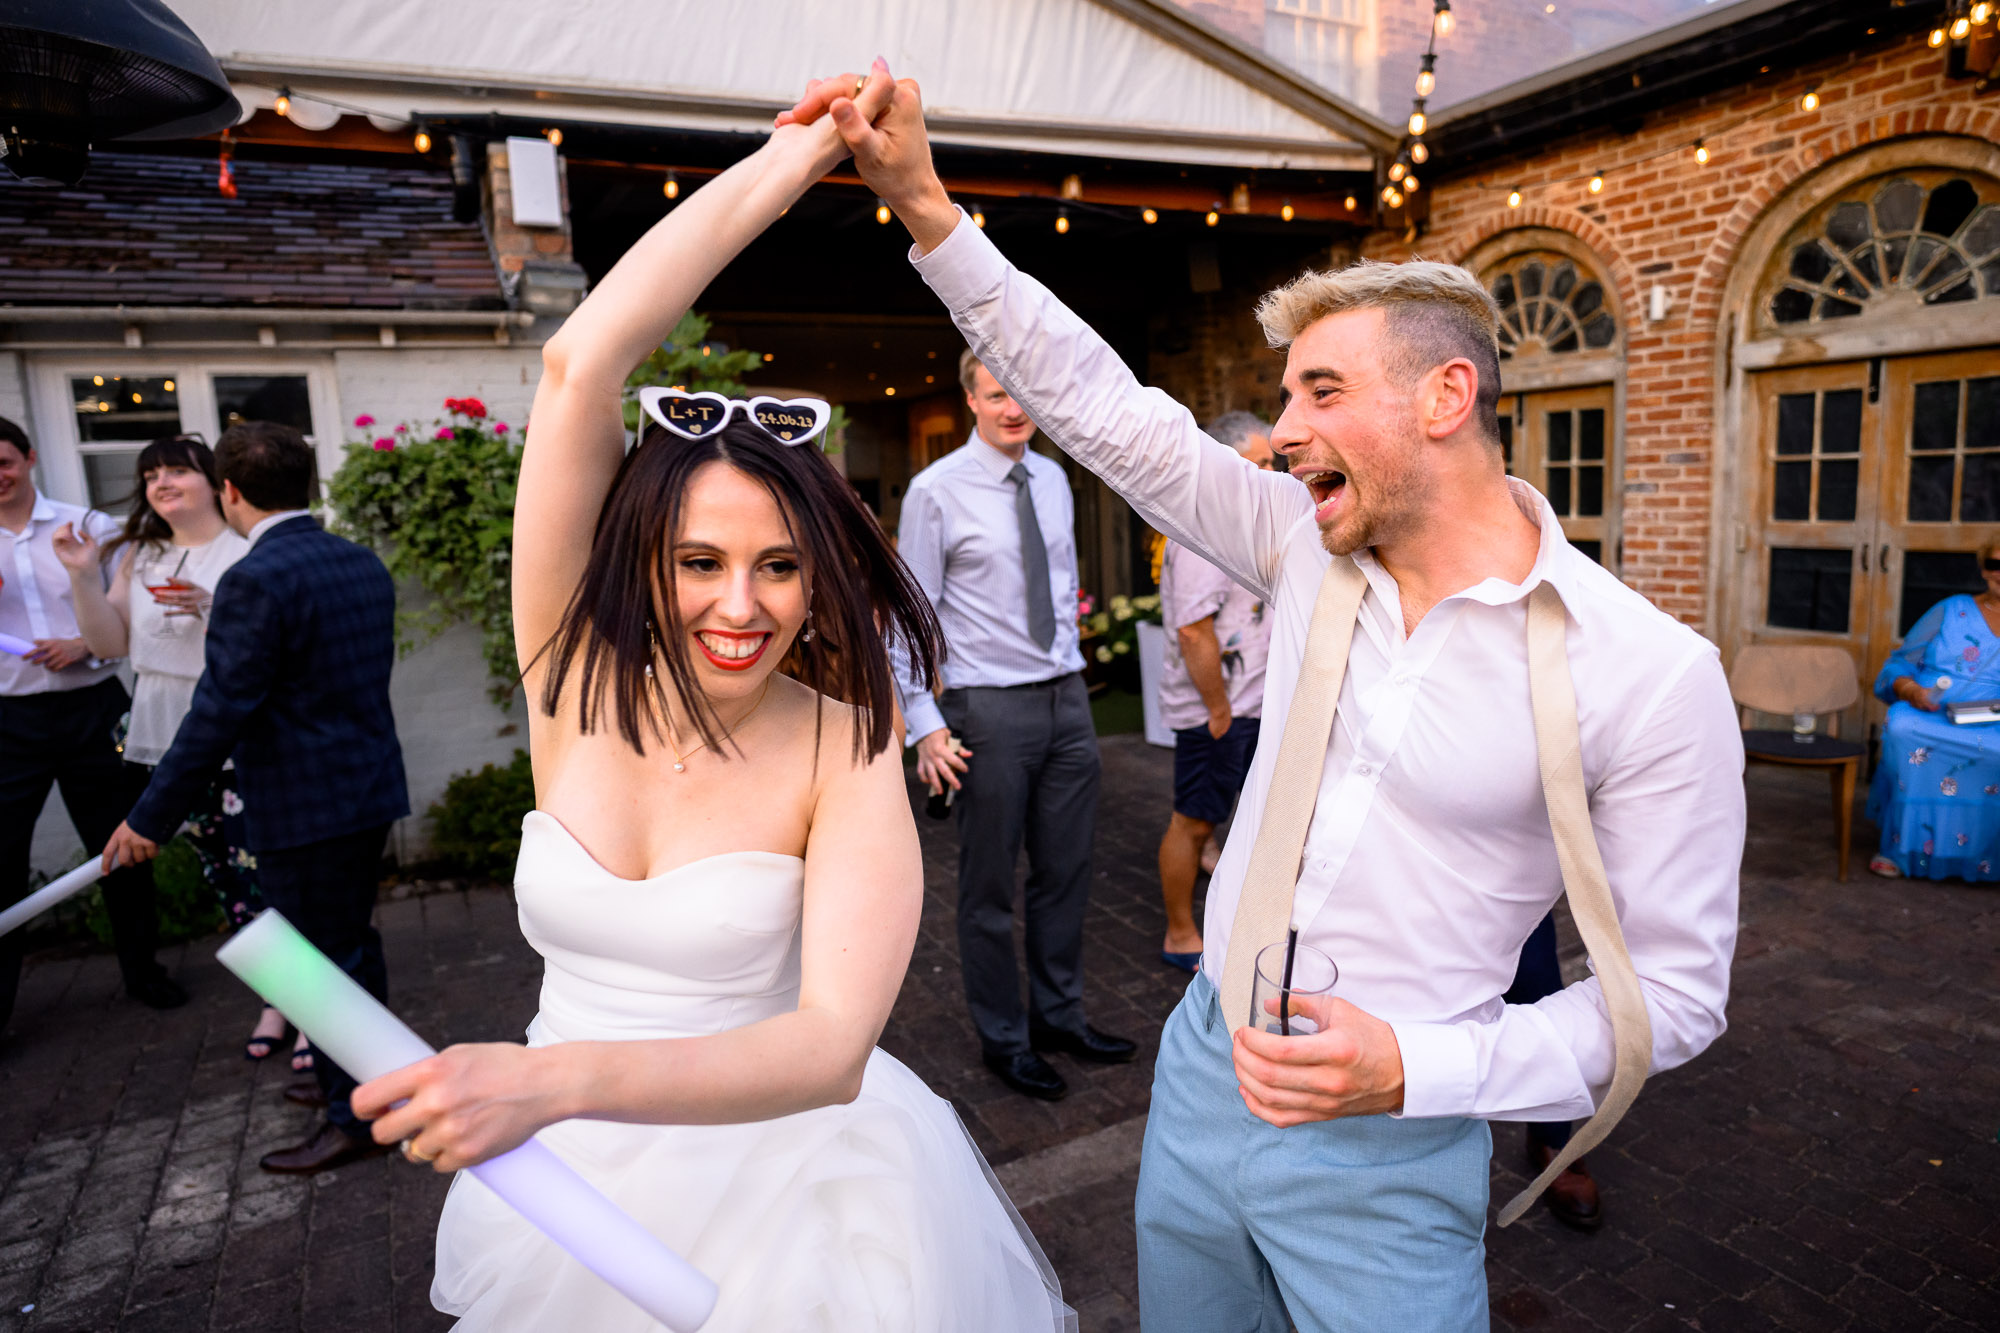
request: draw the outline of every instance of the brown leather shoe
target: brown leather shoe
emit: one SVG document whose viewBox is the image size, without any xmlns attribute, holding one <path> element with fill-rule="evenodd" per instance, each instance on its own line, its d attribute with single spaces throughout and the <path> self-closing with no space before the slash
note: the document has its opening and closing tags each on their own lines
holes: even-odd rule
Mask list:
<svg viewBox="0 0 2000 1333">
<path fill-rule="evenodd" d="M 391 1151 L 394 1145 L 379 1145 L 370 1140 L 354 1139 L 329 1122 L 323 1122 L 313 1135 L 301 1144 L 267 1154 L 259 1160 L 262 1169 L 271 1173 L 310 1175 Z"/>
<path fill-rule="evenodd" d="M 1579 1158 L 1552 1182 L 1542 1197 L 1550 1212 L 1563 1224 L 1582 1231 L 1595 1231 L 1601 1227 L 1603 1219 L 1598 1189 L 1584 1159 Z M 1555 1152 L 1547 1147 L 1529 1143 L 1528 1159 L 1532 1174 L 1537 1176 L 1554 1160 Z"/>
<path fill-rule="evenodd" d="M 316 1079 L 307 1079 L 290 1083 L 283 1090 L 282 1097 L 291 1104 L 322 1110 L 328 1103 Z"/>
</svg>

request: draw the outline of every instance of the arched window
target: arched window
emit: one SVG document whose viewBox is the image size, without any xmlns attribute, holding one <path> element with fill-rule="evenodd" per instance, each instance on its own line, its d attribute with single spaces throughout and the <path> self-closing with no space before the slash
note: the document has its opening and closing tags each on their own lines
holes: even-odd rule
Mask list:
<svg viewBox="0 0 2000 1333">
<path fill-rule="evenodd" d="M 1880 303 L 1938 305 L 1971 301 L 2000 294 L 2000 201 L 1991 182 L 1960 174 L 1933 171 L 1907 173 L 1863 183 L 1810 214 L 1787 238 L 1766 308 L 1770 321 L 1781 328 L 1852 318 Z"/>
<path fill-rule="evenodd" d="M 1564 254 L 1531 250 L 1508 259 L 1487 273 L 1487 282 L 1500 310 L 1499 341 L 1501 358 L 1609 349 L 1617 341 L 1617 323 L 1609 308 L 1602 283 Z"/>
</svg>

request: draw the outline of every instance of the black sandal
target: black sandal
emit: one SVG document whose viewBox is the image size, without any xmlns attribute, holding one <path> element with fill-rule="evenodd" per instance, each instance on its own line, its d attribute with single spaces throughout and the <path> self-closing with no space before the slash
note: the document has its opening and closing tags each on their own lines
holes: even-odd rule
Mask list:
<svg viewBox="0 0 2000 1333">
<path fill-rule="evenodd" d="M 254 1034 L 245 1041 L 245 1059 L 255 1062 L 260 1062 L 270 1057 L 291 1035 L 291 1030 L 288 1026 L 277 1034 L 268 1036 Z"/>
</svg>

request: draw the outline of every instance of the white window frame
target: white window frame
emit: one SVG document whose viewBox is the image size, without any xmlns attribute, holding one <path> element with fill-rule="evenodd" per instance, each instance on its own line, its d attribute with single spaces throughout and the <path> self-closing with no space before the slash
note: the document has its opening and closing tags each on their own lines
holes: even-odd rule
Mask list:
<svg viewBox="0 0 2000 1333">
<path fill-rule="evenodd" d="M 55 499 L 77 504 L 89 504 L 83 460 L 86 450 L 78 432 L 70 379 L 101 374 L 174 379 L 183 432 L 198 434 L 213 445 L 221 432 L 213 381 L 220 375 L 301 375 L 306 378 L 313 431 L 308 437 L 318 457 L 323 481 L 339 463 L 343 436 L 334 360 L 328 354 L 179 352 L 168 350 L 131 351 L 107 348 L 97 353 L 69 351 L 30 355 L 27 367 L 28 391 L 43 492 Z"/>
</svg>

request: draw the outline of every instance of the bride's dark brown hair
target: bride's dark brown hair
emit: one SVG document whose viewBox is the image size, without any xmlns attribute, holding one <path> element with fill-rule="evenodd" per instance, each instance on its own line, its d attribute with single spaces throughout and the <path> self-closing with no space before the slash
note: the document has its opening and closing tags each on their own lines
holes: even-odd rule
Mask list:
<svg viewBox="0 0 2000 1333">
<path fill-rule="evenodd" d="M 596 730 L 608 707 L 621 737 L 643 755 L 647 736 L 660 740 L 670 687 L 708 746 L 720 748 L 722 729 L 696 677 L 675 592 L 674 538 L 680 532 L 685 498 L 696 471 L 710 462 L 726 463 L 765 488 L 777 505 L 801 560 L 812 638 L 799 634 L 779 668 L 818 692 L 859 710 L 853 740 L 855 758 L 875 758 L 891 744 L 895 692 L 885 640 L 907 654 L 919 679 L 931 686 L 944 653 L 942 632 L 929 601 L 854 491 L 813 444 L 786 445 L 738 417 L 714 434 L 690 440 L 652 424 L 619 467 L 599 516 L 584 574 L 548 644 L 541 651 L 552 655 L 540 707 L 555 715 L 574 668 L 580 669 L 579 719 L 585 734 Z M 657 588 L 663 619 L 656 645 L 666 670 L 647 676 L 656 646 L 651 625 Z"/>
</svg>

